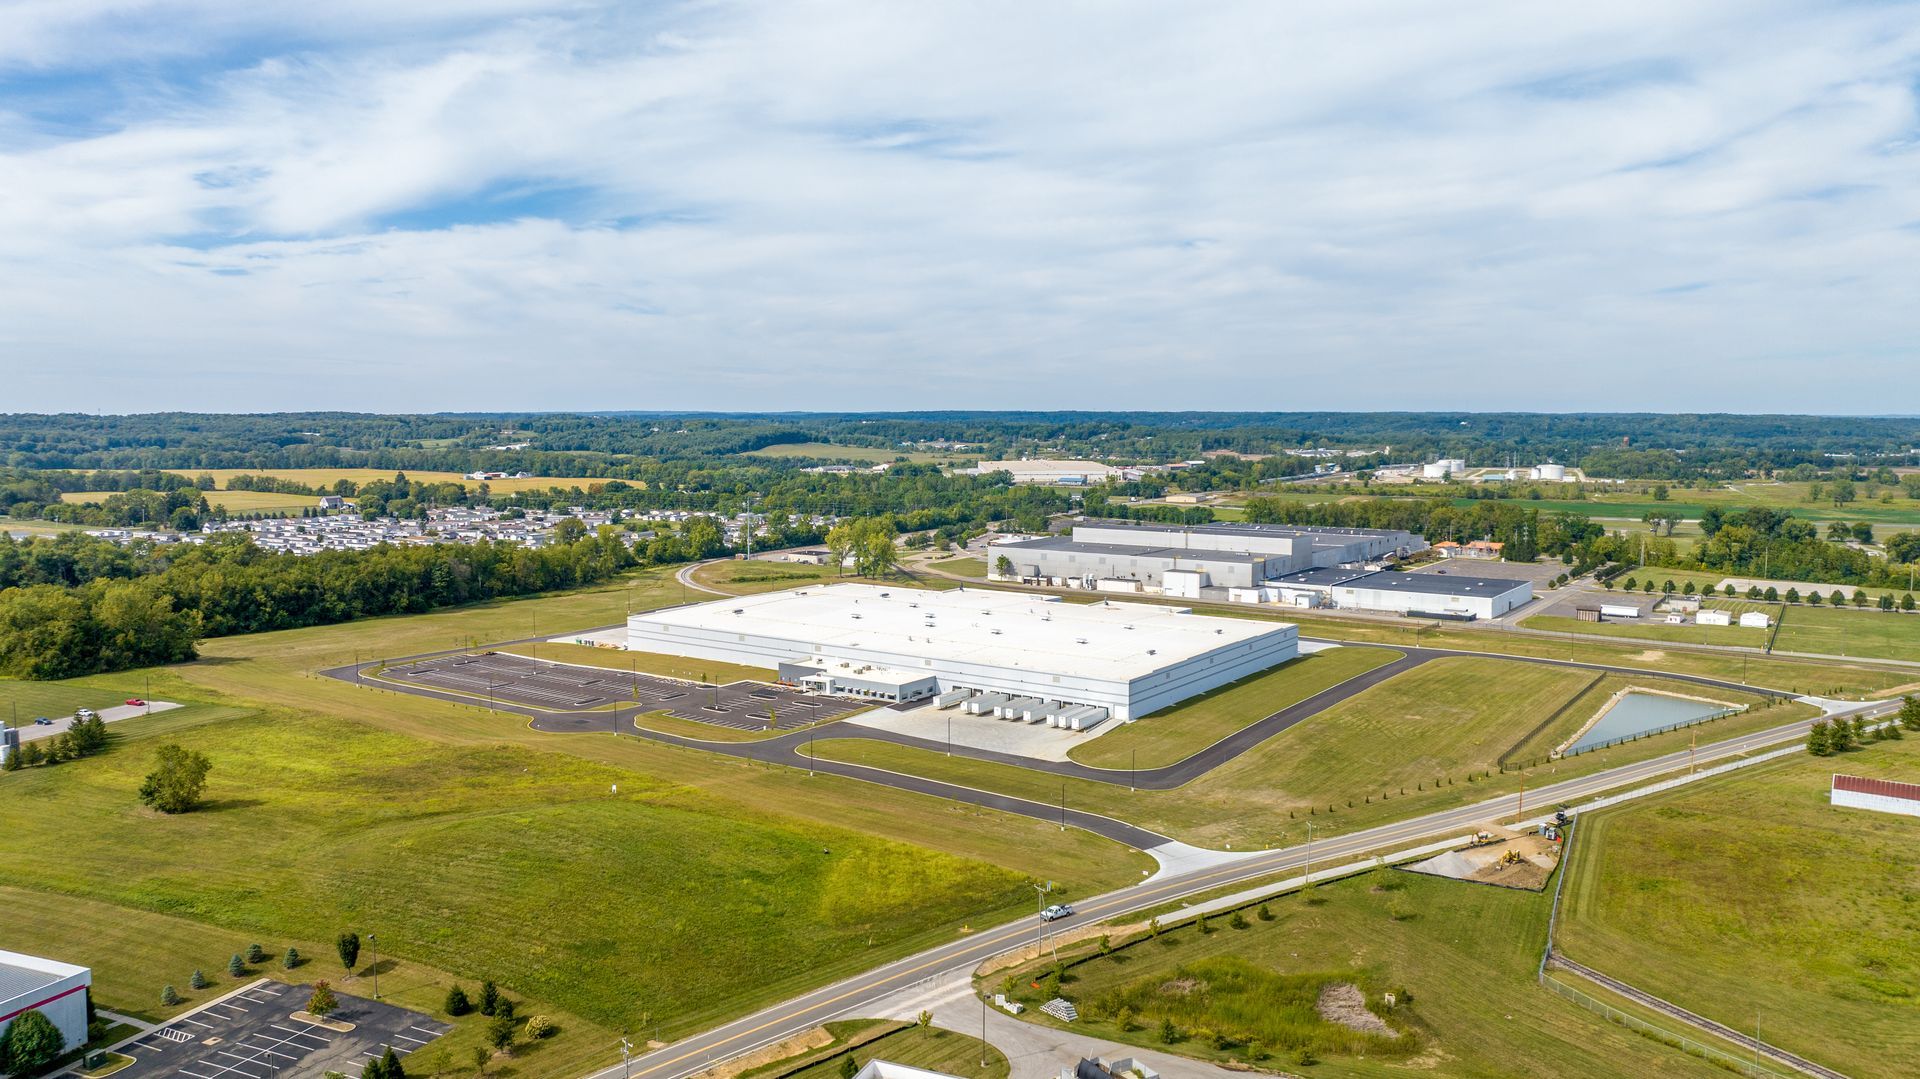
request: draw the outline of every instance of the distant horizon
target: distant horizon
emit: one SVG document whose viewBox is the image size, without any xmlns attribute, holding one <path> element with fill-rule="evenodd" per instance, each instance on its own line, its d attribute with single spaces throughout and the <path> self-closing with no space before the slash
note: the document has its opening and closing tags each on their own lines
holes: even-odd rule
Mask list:
<svg viewBox="0 0 1920 1079">
<path fill-rule="evenodd" d="M 149 417 L 171 415 L 244 416 L 344 415 L 386 417 L 478 417 L 553 416 L 617 417 L 676 416 L 709 418 L 871 416 L 877 417 L 1070 415 L 1079 416 L 1332 416 L 1487 417 L 1513 416 L 1622 417 L 1712 417 L 1893 420 L 1920 420 L 1920 413 L 1645 410 L 1504 409 L 1492 410 L 1436 409 L 1304 409 L 1270 410 L 1231 408 L 1156 409 L 1132 408 L 1036 409 L 1031 408 L 865 409 L 571 409 L 567 408 L 495 409 L 369 410 L 343 408 L 309 409 L 165 409 L 121 412 L 80 410 L 0 410 L 0 416 L 83 416 L 100 419 Z"/>
<path fill-rule="evenodd" d="M 1496 3 L 1317 8 L 1231 0 L 1198 9 L 1158 4 L 956 6 L 685 0 L 442 0 L 432 4 L 15 4 L 0 39 L 0 294 L 0 376 L 8 407 L 42 412 L 376 407 L 403 413 L 490 411 L 503 399 L 543 413 L 626 399 L 678 411 L 997 406 L 1016 401 L 1204 410 L 1227 398 L 1399 410 L 1578 412 L 1598 405 L 1743 415 L 1858 416 L 1862 402 L 1920 399 L 1920 0 L 1880 4 L 1666 5 L 1632 1 L 1576 10 Z"/>
</svg>

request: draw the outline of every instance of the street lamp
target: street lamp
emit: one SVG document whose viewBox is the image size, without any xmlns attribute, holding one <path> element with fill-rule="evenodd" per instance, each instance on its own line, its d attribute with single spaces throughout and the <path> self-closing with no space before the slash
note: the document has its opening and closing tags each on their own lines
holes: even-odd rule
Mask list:
<svg viewBox="0 0 1920 1079">
<path fill-rule="evenodd" d="M 373 989 L 374 997 L 377 1001 L 380 996 L 378 985 L 379 959 L 377 948 L 377 934 L 369 932 L 368 937 L 369 946 L 373 954 L 372 972 L 373 976 Z"/>
<path fill-rule="evenodd" d="M 1305 878 L 1307 886 L 1311 887 L 1312 882 L 1311 869 L 1311 848 L 1314 824 L 1310 821 L 1306 823 L 1307 835 L 1307 843 L 1305 869 Z"/>
<path fill-rule="evenodd" d="M 630 1064 L 631 1044 L 629 1039 L 623 1036 L 620 1043 L 623 1062 L 623 1079 L 630 1079 Z"/>
</svg>

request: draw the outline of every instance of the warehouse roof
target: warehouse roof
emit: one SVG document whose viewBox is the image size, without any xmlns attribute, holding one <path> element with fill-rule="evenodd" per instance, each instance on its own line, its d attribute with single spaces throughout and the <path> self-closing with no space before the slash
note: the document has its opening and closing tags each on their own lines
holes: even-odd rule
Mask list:
<svg viewBox="0 0 1920 1079">
<path fill-rule="evenodd" d="M 1526 580 L 1469 577 L 1446 573 L 1378 572 L 1348 583 L 1344 586 L 1412 594 L 1459 596 L 1499 596 L 1518 589 L 1531 587 Z"/>
<path fill-rule="evenodd" d="M 8 1002 L 37 992 L 74 975 L 86 972 L 86 968 L 13 952 L 0 951 L 0 1003 Z"/>
<path fill-rule="evenodd" d="M 1180 558 L 1195 561 L 1254 563 L 1264 562 L 1271 556 L 1244 552 L 1089 542 L 1078 541 L 1065 537 L 1047 537 L 1025 541 L 1005 541 L 992 544 L 997 548 L 1032 549 L 1111 556 Z"/>
<path fill-rule="evenodd" d="M 1136 528 L 1145 530 L 1186 532 L 1227 536 L 1325 537 L 1329 539 L 1378 537 L 1398 534 L 1401 530 L 1390 530 L 1303 525 L 1241 522 L 1222 522 L 1188 525 L 1119 519 L 1079 518 L 1076 523 L 1100 527 Z"/>
<path fill-rule="evenodd" d="M 828 655 L 847 649 L 877 650 L 930 661 L 958 662 L 1110 680 L 1132 680 L 1229 645 L 1298 632 L 1293 624 L 1198 615 L 1174 606 L 1110 601 L 1074 605 L 1050 597 L 986 590 L 936 591 L 846 583 L 745 596 L 633 615 L 629 625 L 671 633 L 684 629 L 731 635 L 750 634 L 794 642 L 795 657 L 810 654 L 816 644 Z"/>
<path fill-rule="evenodd" d="M 1337 567 L 1321 567 L 1290 573 L 1274 579 L 1271 584 L 1283 586 L 1291 585 L 1315 587 L 1330 587 L 1344 584 L 1378 572 L 1366 569 L 1352 569 Z"/>
</svg>

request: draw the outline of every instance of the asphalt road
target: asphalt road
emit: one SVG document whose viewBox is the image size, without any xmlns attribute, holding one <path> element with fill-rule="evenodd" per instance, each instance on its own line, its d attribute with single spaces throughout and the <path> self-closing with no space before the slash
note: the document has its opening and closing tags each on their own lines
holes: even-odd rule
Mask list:
<svg viewBox="0 0 1920 1079">
<path fill-rule="evenodd" d="M 856 1015 L 885 997 L 926 980 L 968 972 L 986 960 L 1036 938 L 1036 924 L 1023 920 L 947 943 L 800 996 L 597 1073 L 588 1079 L 612 1079 L 623 1076 L 675 1079 L 795 1035 L 831 1019 Z M 1075 904 L 1077 921 L 1110 919 L 1234 884 L 1249 884 L 1305 865 L 1304 845 L 1255 854 L 1232 864 L 1148 881 Z M 1314 863 L 1332 863 L 1370 852 L 1410 845 L 1420 840 L 1472 831 L 1487 820 L 1516 815 L 1516 796 L 1503 797 L 1364 830 L 1313 844 Z M 1565 804 L 1671 772 L 1688 765 L 1688 751 L 1679 752 L 1535 788 L 1526 797 L 1537 806 Z M 1735 738 L 1693 752 L 1694 763 L 1703 765 L 1800 738 L 1811 722 L 1803 721 Z M 1853 710 L 1878 715 L 1895 707 L 1879 701 Z"/>
</svg>

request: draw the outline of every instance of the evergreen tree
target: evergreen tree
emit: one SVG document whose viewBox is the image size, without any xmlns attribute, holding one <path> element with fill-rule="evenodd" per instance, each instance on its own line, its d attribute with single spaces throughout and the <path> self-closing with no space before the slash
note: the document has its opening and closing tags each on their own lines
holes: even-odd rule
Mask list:
<svg viewBox="0 0 1920 1079">
<path fill-rule="evenodd" d="M 231 955 L 227 970 L 230 976 L 237 978 L 243 976 L 245 972 L 245 967 L 241 955 L 237 953 Z"/>
<path fill-rule="evenodd" d="M 265 954 L 261 944 L 253 943 L 248 946 L 245 955 L 247 964 L 257 965 L 265 962 Z"/>
<path fill-rule="evenodd" d="M 30 1009 L 14 1016 L 5 1034 L 4 1056 L 9 1070 L 16 1075 L 32 1075 L 59 1057 L 66 1047 L 65 1038 L 58 1028 L 38 1009 Z"/>
<path fill-rule="evenodd" d="M 206 989 L 210 984 L 203 972 L 199 969 L 195 969 L 192 973 L 189 981 L 190 987 L 197 990 L 202 989 Z"/>
<path fill-rule="evenodd" d="M 344 969 L 350 973 L 355 968 L 360 948 L 360 940 L 356 932 L 346 932 L 339 936 L 336 943 L 337 953 Z"/>
<path fill-rule="evenodd" d="M 1806 747 L 1810 754 L 1823 757 L 1832 755 L 1834 751 L 1831 741 L 1829 726 L 1825 719 L 1812 724 L 1807 738 Z"/>
<path fill-rule="evenodd" d="M 381 1067 L 382 1079 L 406 1079 L 405 1072 L 397 1054 L 389 1045 L 381 1059 Z"/>
<path fill-rule="evenodd" d="M 485 980 L 481 988 L 479 1006 L 479 1010 L 482 1015 L 491 1016 L 495 1015 L 500 1000 L 500 996 L 497 986 L 490 980 Z"/>
<path fill-rule="evenodd" d="M 163 987 L 161 998 L 163 1006 L 172 1007 L 179 1005 L 181 1003 L 181 999 L 174 986 L 169 984 Z"/>
<path fill-rule="evenodd" d="M 292 970 L 299 966 L 302 961 L 296 948 L 290 946 L 287 950 L 283 958 L 283 969 Z"/>
<path fill-rule="evenodd" d="M 451 1016 L 460 1016 L 469 1013 L 472 1009 L 472 1005 L 462 987 L 455 985 L 448 991 L 444 1005 L 444 1011 Z"/>
<path fill-rule="evenodd" d="M 1907 731 L 1920 733 L 1920 699 L 1911 695 L 1903 696 L 1902 705 L 1898 714 L 1900 725 L 1904 727 Z"/>
</svg>

